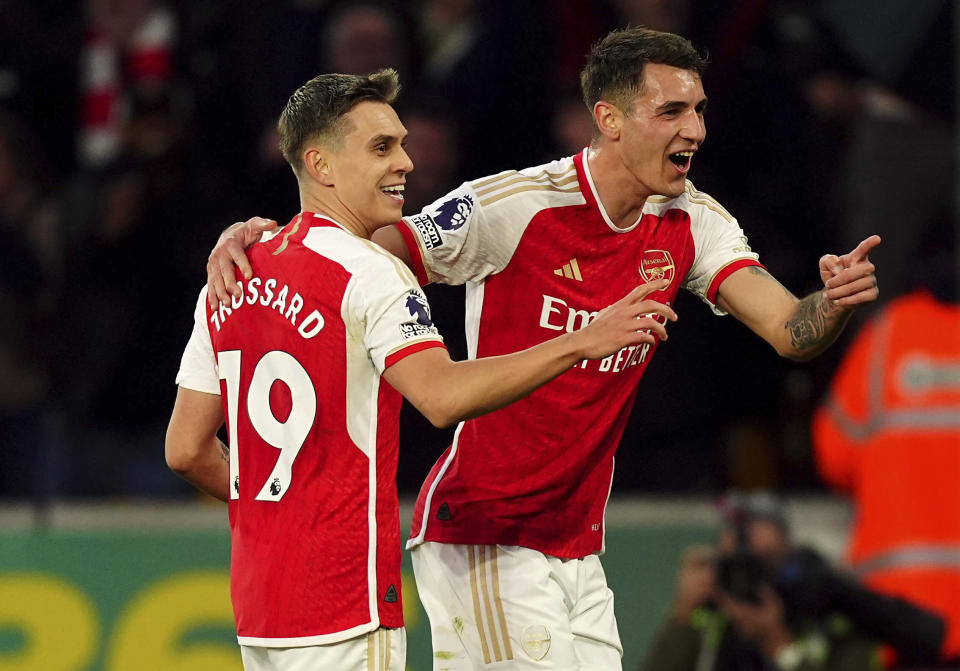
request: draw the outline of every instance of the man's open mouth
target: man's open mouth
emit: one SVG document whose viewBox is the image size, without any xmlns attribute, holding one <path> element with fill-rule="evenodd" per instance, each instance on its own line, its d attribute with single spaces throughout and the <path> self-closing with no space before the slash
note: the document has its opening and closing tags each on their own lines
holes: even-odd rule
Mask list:
<svg viewBox="0 0 960 671">
<path fill-rule="evenodd" d="M 405 186 L 401 184 L 390 186 L 382 187 L 381 191 L 386 195 L 394 200 L 403 201 L 404 197 L 404 192 Z"/>
<path fill-rule="evenodd" d="M 689 169 L 691 160 L 694 153 L 694 151 L 683 151 L 681 152 L 677 152 L 669 155 L 669 160 L 676 165 L 681 172 L 685 172 Z"/>
</svg>

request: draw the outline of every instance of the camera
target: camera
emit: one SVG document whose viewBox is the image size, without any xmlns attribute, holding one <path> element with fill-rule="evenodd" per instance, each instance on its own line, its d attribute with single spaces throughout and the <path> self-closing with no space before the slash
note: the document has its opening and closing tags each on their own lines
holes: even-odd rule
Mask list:
<svg viewBox="0 0 960 671">
<path fill-rule="evenodd" d="M 833 570 L 823 557 L 811 549 L 802 547 L 791 550 L 776 567 L 750 550 L 741 547 L 716 559 L 717 581 L 720 588 L 735 598 L 756 604 L 761 602 L 761 593 L 764 585 L 773 588 L 783 602 L 785 620 L 792 625 L 812 621 L 822 621 L 834 613 L 844 616 L 862 633 L 878 641 L 889 644 L 896 649 L 903 664 L 925 664 L 937 660 L 945 632 L 945 622 L 940 616 L 899 598 L 878 593 Z"/>
</svg>

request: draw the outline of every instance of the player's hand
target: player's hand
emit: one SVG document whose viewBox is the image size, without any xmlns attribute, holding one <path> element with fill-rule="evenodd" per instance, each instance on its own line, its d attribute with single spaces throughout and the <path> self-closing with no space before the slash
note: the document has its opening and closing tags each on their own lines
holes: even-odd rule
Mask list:
<svg viewBox="0 0 960 671">
<path fill-rule="evenodd" d="M 875 275 L 875 266 L 869 260 L 869 252 L 880 244 L 881 238 L 876 234 L 862 241 L 853 251 L 838 257 L 832 254 L 824 255 L 819 262 L 820 275 L 824 285 L 824 297 L 831 306 L 849 309 L 874 301 L 878 298 L 879 292 Z"/>
<path fill-rule="evenodd" d="M 259 241 L 264 232 L 276 229 L 278 225 L 276 221 L 258 217 L 253 217 L 244 222 L 238 222 L 225 229 L 220 236 L 208 259 L 207 272 L 208 301 L 211 308 L 215 309 L 219 302 L 228 302 L 232 296 L 240 296 L 240 288 L 236 281 L 235 265 L 240 269 L 244 277 L 250 279 L 252 271 L 245 252 L 246 248 Z"/>
<path fill-rule="evenodd" d="M 653 344 L 658 340 L 667 340 L 667 335 L 665 325 L 667 321 L 677 321 L 677 316 L 670 306 L 647 298 L 650 294 L 666 289 L 671 282 L 666 279 L 658 279 L 635 288 L 623 298 L 599 312 L 596 318 L 586 327 L 572 334 L 583 339 L 582 350 L 584 359 L 600 359 L 630 345 Z"/>
</svg>

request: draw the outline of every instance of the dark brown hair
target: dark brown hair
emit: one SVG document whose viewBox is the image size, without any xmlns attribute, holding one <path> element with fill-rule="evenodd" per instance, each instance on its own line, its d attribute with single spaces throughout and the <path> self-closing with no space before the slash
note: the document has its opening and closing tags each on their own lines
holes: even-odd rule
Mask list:
<svg viewBox="0 0 960 671">
<path fill-rule="evenodd" d="M 298 88 L 289 99 L 278 120 L 279 144 L 283 156 L 298 174 L 302 168 L 302 152 L 307 142 L 316 139 L 335 150 L 349 130 L 345 115 L 360 102 L 369 101 L 391 104 L 395 101 L 400 88 L 399 79 L 395 70 L 387 68 L 364 76 L 331 73 L 319 75 Z"/>
<path fill-rule="evenodd" d="M 625 112 L 629 112 L 632 99 L 642 90 L 644 65 L 648 63 L 662 64 L 693 71 L 702 77 L 707 65 L 707 58 L 699 53 L 689 40 L 673 33 L 663 32 L 641 27 L 631 27 L 610 32 L 592 47 L 580 77 L 581 90 L 584 101 L 591 113 L 598 100 L 609 101 Z"/>
</svg>

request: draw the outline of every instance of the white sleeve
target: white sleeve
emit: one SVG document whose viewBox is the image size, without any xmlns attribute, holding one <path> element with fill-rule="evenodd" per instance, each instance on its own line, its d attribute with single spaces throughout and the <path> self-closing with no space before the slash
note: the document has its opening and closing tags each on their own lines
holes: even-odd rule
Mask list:
<svg viewBox="0 0 960 671">
<path fill-rule="evenodd" d="M 733 272 L 745 266 L 759 266 L 758 255 L 750 248 L 747 238 L 735 218 L 731 216 L 710 197 L 700 192 L 694 192 L 705 199 L 703 203 L 694 202 L 689 211 L 691 218 L 691 229 L 695 246 L 695 256 L 693 264 L 684 281 L 684 288 L 701 298 L 716 315 L 727 314 L 716 305 L 716 295 L 720 284 Z"/>
<path fill-rule="evenodd" d="M 519 171 L 505 171 L 492 176 L 466 183 L 425 208 L 418 214 L 404 219 L 399 228 L 408 244 L 418 278 L 425 282 L 439 282 L 453 285 L 480 281 L 503 270 L 509 263 L 530 223 L 540 212 L 554 208 L 585 204 L 586 200 L 581 192 L 574 157 L 567 158 Z"/>
<path fill-rule="evenodd" d="M 194 325 L 182 357 L 180 366 L 176 379 L 177 384 L 185 388 L 213 394 L 220 395 L 219 373 L 206 320 L 206 296 L 207 290 L 205 286 L 200 292 L 194 312 Z"/>
<path fill-rule="evenodd" d="M 488 217 L 472 185 L 465 182 L 458 188 L 425 208 L 418 214 L 404 218 L 402 225 L 406 225 L 415 237 L 429 281 L 457 285 L 470 281 L 479 281 L 502 270 L 507 264 L 516 248 L 522 228 L 514 235 L 502 217 Z"/>
<path fill-rule="evenodd" d="M 430 347 L 443 346 L 442 338 L 433 323 L 428 302 L 409 269 L 395 258 L 384 253 L 373 257 L 363 270 L 351 278 L 344 300 L 344 319 L 351 334 L 361 339 L 370 358 L 379 373 L 408 354 Z"/>
</svg>

